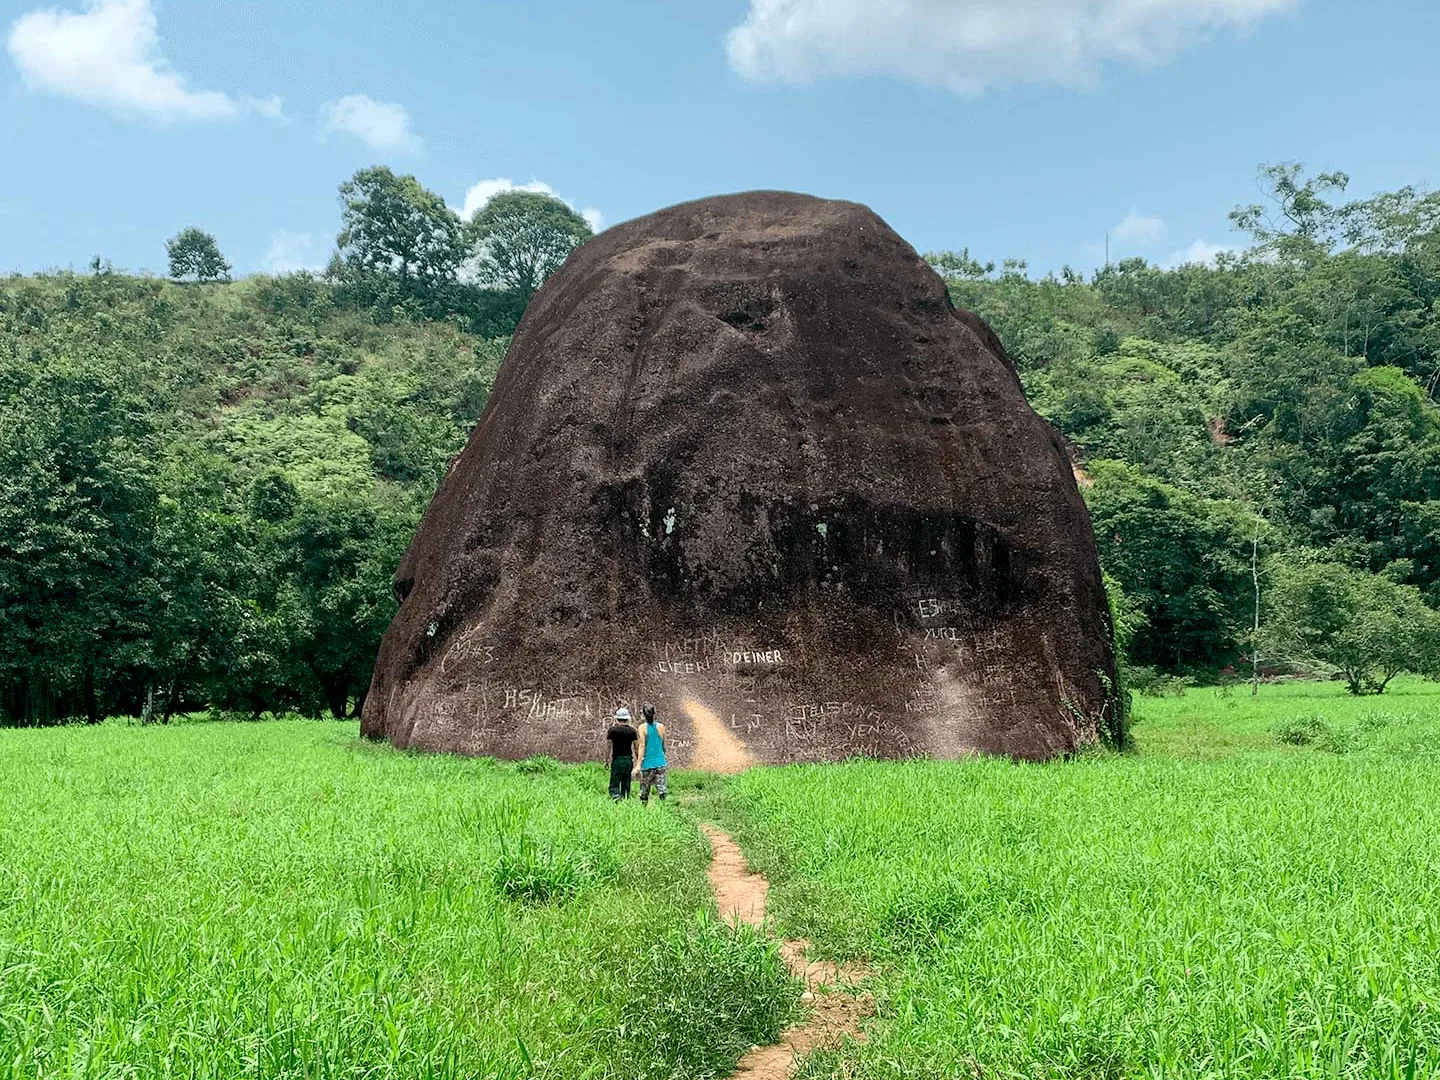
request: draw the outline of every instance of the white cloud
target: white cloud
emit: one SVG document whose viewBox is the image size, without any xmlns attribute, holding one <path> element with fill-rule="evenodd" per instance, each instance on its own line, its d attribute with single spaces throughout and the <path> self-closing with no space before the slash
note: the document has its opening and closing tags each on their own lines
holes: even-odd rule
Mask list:
<svg viewBox="0 0 1440 1080">
<path fill-rule="evenodd" d="M 261 116 L 280 121 L 289 121 L 284 111 L 284 99 L 279 96 L 271 96 L 263 99 L 250 99 L 247 103 L 248 107 Z"/>
<path fill-rule="evenodd" d="M 1111 229 L 1111 236 L 1118 241 L 1134 245 L 1146 245 L 1163 236 L 1166 231 L 1165 222 L 1161 218 L 1143 215 L 1136 209 L 1132 208 L 1125 218 Z"/>
<path fill-rule="evenodd" d="M 726 34 L 726 47 L 731 67 L 747 79 L 804 82 L 825 75 L 890 75 L 973 94 L 991 86 L 1025 82 L 1076 86 L 1093 81 L 1103 62 L 1156 63 L 1218 28 L 1243 28 L 1267 16 L 1293 8 L 1300 0 L 751 0 L 746 20 Z"/>
<path fill-rule="evenodd" d="M 1235 251 L 1235 247 L 1208 242 L 1203 239 L 1197 239 L 1187 247 L 1172 253 L 1164 263 L 1168 268 L 1195 263 L 1206 265 L 1213 265 L 1220 254 Z"/>
<path fill-rule="evenodd" d="M 535 180 L 520 185 L 507 178 L 494 178 L 480 181 L 467 189 L 460 215 L 468 220 L 481 210 L 494 196 L 507 191 L 518 190 L 545 194 L 557 197 L 555 191 L 546 183 Z"/>
<path fill-rule="evenodd" d="M 269 245 L 262 259 L 262 265 L 265 272 L 272 274 L 294 273 L 303 270 L 318 270 L 323 268 L 327 260 L 327 244 L 312 233 L 281 230 L 272 233 Z"/>
<path fill-rule="evenodd" d="M 32 11 L 13 22 L 7 41 L 8 51 L 27 86 L 128 115 L 141 115 L 163 120 L 208 120 L 232 117 L 249 108 L 269 116 L 279 111 L 279 99 L 241 103 L 221 92 L 189 90 L 185 78 L 172 69 L 161 53 L 156 17 L 149 0 L 90 0 L 83 12 L 52 9 Z"/>
<path fill-rule="evenodd" d="M 605 217 L 601 211 L 593 207 L 579 208 L 559 195 L 550 185 L 538 180 L 517 184 L 508 178 L 493 178 L 480 181 L 468 188 L 465 194 L 460 215 L 468 220 L 481 210 L 493 197 L 507 191 L 519 190 L 545 194 L 559 199 L 578 212 L 586 221 L 594 232 L 600 232 L 605 226 Z"/>
<path fill-rule="evenodd" d="M 362 94 L 354 94 L 325 104 L 320 110 L 321 130 L 322 136 L 337 132 L 353 135 L 375 150 L 414 153 L 420 149 L 420 140 L 413 131 L 408 111 L 400 104 L 380 102 Z"/>
</svg>

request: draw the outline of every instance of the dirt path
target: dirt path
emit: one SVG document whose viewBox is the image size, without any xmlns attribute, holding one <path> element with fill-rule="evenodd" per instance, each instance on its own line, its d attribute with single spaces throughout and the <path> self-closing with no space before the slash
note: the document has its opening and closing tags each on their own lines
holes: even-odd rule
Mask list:
<svg viewBox="0 0 1440 1080">
<path fill-rule="evenodd" d="M 788 939 L 781 944 L 781 954 L 790 970 L 808 986 L 803 996 L 809 1013 L 800 1023 L 786 1030 L 776 1044 L 754 1048 L 741 1059 L 733 1076 L 753 1080 L 785 1080 L 793 1073 L 798 1060 L 812 1051 L 837 1045 L 846 1037 L 861 1039 L 860 1022 L 873 1013 L 873 1001 L 868 994 L 851 992 L 868 974 L 863 969 L 807 959 L 808 942 Z M 701 824 L 712 846 L 712 859 L 708 873 L 722 918 L 763 928 L 769 884 L 762 875 L 751 873 L 737 844 L 722 830 Z"/>
<path fill-rule="evenodd" d="M 715 711 L 693 698 L 684 698 L 682 708 L 692 725 L 695 750 L 688 767 L 723 774 L 737 773 L 754 764 L 756 759 L 743 742 L 728 728 Z"/>
</svg>

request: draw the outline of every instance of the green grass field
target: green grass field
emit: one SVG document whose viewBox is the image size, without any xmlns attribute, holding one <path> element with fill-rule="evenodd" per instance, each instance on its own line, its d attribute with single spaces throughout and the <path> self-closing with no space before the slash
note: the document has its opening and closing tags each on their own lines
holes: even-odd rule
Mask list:
<svg viewBox="0 0 1440 1080">
<path fill-rule="evenodd" d="M 692 819 L 711 816 L 730 829 L 775 886 L 771 906 L 785 932 L 873 965 L 880 1010 L 866 1043 L 813 1058 L 809 1077 L 1440 1077 L 1440 688 L 1411 681 L 1379 699 L 1348 699 L 1336 684 L 1193 692 L 1140 703 L 1136 752 L 1030 767 L 1001 762 L 852 764 L 756 770 L 724 783 L 681 777 L 684 807 L 610 806 L 600 769 L 409 755 L 359 743 L 350 724 L 296 722 L 0 731 L 0 1077 L 724 1077 L 746 1046 L 771 1039 L 794 1014 L 799 992 L 768 943 L 716 923 L 704 880 L 706 850 Z"/>
<path fill-rule="evenodd" d="M 409 755 L 359 744 L 349 723 L 279 722 L 0 732 L 0 1077 L 695 1077 L 725 1074 L 748 1045 L 770 1040 L 790 1017 L 799 993 L 768 944 L 719 924 L 709 913 L 705 842 L 678 814 L 609 804 L 599 768 L 561 769 Z"/>
<path fill-rule="evenodd" d="M 1416 681 L 1381 699 L 1349 700 L 1333 685 L 1264 688 L 1257 703 L 1244 691 L 1196 690 L 1179 699 L 1141 702 L 1137 755 L 1092 757 L 1039 767 L 999 762 L 868 764 L 753 771 L 730 785 L 721 807 L 749 856 L 777 885 L 772 906 L 786 928 L 843 957 L 870 956 L 881 974 L 881 1017 L 868 1046 L 812 1062 L 810 1075 L 840 1077 L 1418 1077 L 1440 1075 L 1440 696 Z M 1307 746 L 1285 745 L 1273 732 L 1321 714 L 1326 719 Z"/>
</svg>

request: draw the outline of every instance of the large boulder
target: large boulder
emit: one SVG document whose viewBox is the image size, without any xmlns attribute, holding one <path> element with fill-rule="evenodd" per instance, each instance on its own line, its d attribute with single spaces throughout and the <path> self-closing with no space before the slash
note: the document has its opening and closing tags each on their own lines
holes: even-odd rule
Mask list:
<svg viewBox="0 0 1440 1080">
<path fill-rule="evenodd" d="M 1117 724 L 1111 628 L 1089 520 L 1059 435 L 1031 409 L 999 340 L 975 315 L 955 309 L 935 272 L 873 212 L 860 205 L 774 191 L 692 201 L 609 229 L 579 248 L 531 301 L 471 441 L 445 477 L 395 578 L 400 609 L 384 638 L 363 715 L 363 733 L 409 747 L 511 757 L 598 758 L 613 708 L 652 700 L 668 727 L 671 762 L 716 768 L 866 755 L 957 757 L 981 751 L 1039 760 L 1078 749 Z"/>
</svg>

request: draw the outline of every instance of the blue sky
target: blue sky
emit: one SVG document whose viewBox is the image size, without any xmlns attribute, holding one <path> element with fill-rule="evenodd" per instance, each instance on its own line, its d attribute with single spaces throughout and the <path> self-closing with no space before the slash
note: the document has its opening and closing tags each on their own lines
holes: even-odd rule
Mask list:
<svg viewBox="0 0 1440 1080">
<path fill-rule="evenodd" d="M 357 169 L 377 162 L 414 175 L 460 210 L 508 182 L 541 184 L 611 224 L 691 197 L 767 186 L 867 202 L 920 250 L 967 247 L 981 258 L 1023 257 L 1037 270 L 1097 265 L 1108 230 L 1113 256 L 1140 254 L 1163 264 L 1236 241 L 1225 220 L 1232 205 L 1257 198 L 1256 165 L 1285 159 L 1350 173 L 1355 196 L 1407 184 L 1440 187 L 1438 0 L 812 0 L 532 0 L 528 3 L 343 0 L 0 0 L 0 271 L 85 266 L 97 253 L 123 269 L 164 268 L 163 240 L 190 223 L 213 232 L 238 272 L 323 265 L 338 227 L 337 185 Z"/>
</svg>

